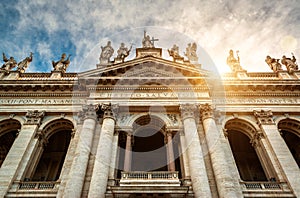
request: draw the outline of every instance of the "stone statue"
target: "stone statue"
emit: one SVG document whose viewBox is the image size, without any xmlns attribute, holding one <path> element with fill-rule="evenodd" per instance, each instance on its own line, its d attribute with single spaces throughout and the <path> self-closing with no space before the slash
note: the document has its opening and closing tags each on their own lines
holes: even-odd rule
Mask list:
<svg viewBox="0 0 300 198">
<path fill-rule="evenodd" d="M 183 57 L 179 55 L 179 48 L 175 43 L 171 49 L 168 49 L 168 52 L 171 57 L 173 57 L 173 59 L 183 58 Z"/>
<path fill-rule="evenodd" d="M 269 65 L 271 69 L 275 72 L 282 70 L 282 67 L 280 63 L 279 64 L 279 59 L 272 58 L 268 55 L 265 60 L 265 62 Z"/>
<path fill-rule="evenodd" d="M 296 63 L 296 59 L 293 53 L 292 54 L 292 59 L 290 58 L 285 57 L 287 56 L 283 56 L 281 60 L 281 63 L 286 66 L 288 72 L 291 73 L 294 71 L 298 70 L 298 65 Z"/>
<path fill-rule="evenodd" d="M 25 58 L 25 59 L 18 63 L 17 71 L 21 72 L 19 73 L 24 73 L 30 63 L 31 61 L 32 63 L 33 58 L 33 54 L 34 53 L 30 52 L 30 56 Z"/>
<path fill-rule="evenodd" d="M 154 43 L 152 43 L 152 42 L 149 35 L 146 35 L 146 31 L 144 31 L 144 37 L 142 41 L 142 44 L 143 48 L 154 48 Z"/>
<path fill-rule="evenodd" d="M 70 63 L 70 56 L 71 56 L 70 54 L 66 60 L 65 61 L 66 55 L 67 54 L 63 53 L 60 60 L 56 62 L 54 61 L 52 61 L 52 66 L 53 64 L 54 71 L 60 71 L 64 73 L 65 73 L 67 68 Z"/>
<path fill-rule="evenodd" d="M 198 61 L 198 57 L 196 52 L 197 50 L 197 45 L 194 41 L 194 43 L 189 43 L 186 49 L 185 55 L 188 59 L 190 61 L 196 61 L 194 62 Z"/>
<path fill-rule="evenodd" d="M 227 58 L 227 66 L 228 64 L 233 72 L 234 72 L 242 70 L 242 68 L 240 64 L 240 59 L 238 55 L 238 50 L 237 53 L 237 60 L 234 56 L 232 48 L 229 52 L 229 56 Z"/>
<path fill-rule="evenodd" d="M 17 63 L 14 58 L 15 57 L 10 57 L 9 60 L 6 56 L 4 52 L 3 54 L 3 61 L 6 62 L 2 65 L 1 70 L 4 71 L 8 72 L 15 67 L 16 67 Z"/>
<path fill-rule="evenodd" d="M 124 43 L 121 43 L 120 47 L 117 51 L 117 58 L 120 59 L 124 60 L 129 54 L 132 48 L 132 44 L 130 48 L 131 49 L 126 48 Z"/>
<path fill-rule="evenodd" d="M 110 62 L 110 57 L 113 55 L 114 51 L 114 50 L 111 45 L 111 41 L 108 41 L 106 46 L 104 47 L 101 46 L 101 48 L 102 52 L 101 52 L 99 60 L 100 60 L 100 64 L 105 64 Z"/>
</svg>

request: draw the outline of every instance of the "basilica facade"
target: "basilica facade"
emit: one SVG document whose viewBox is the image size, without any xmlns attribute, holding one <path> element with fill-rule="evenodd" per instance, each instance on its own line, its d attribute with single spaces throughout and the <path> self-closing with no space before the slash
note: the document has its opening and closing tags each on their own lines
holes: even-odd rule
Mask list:
<svg viewBox="0 0 300 198">
<path fill-rule="evenodd" d="M 6 57 L 0 72 L 0 153 L 0 197 L 101 197 L 106 198 L 157 197 L 233 198 L 248 197 L 300 197 L 300 75 L 295 57 L 291 58 L 284 57 L 281 62 L 268 56 L 265 64 L 270 66 L 270 72 L 251 73 L 243 69 L 237 56 L 231 50 L 226 62 L 232 71 L 220 76 L 202 68 L 196 52 L 198 46 L 194 43 L 189 43 L 184 57 L 180 54 L 176 45 L 168 50 L 173 61 L 162 58 L 162 48 L 154 46 L 154 41 L 145 34 L 140 48 L 136 48 L 134 52 L 123 44 L 117 51 L 117 56 L 112 58 L 114 51 L 109 41 L 101 50 L 99 62 L 94 69 L 78 73 L 66 72 L 71 60 L 64 53 L 59 61 L 53 61 L 53 71 L 46 73 L 29 73 L 25 72 L 32 59 L 32 54 L 19 63 Z M 135 59 L 125 60 L 129 53 L 135 53 Z"/>
</svg>

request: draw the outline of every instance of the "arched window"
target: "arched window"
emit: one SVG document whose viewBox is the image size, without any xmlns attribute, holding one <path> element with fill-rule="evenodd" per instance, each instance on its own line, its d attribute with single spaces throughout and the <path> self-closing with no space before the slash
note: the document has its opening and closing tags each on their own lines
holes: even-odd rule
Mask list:
<svg viewBox="0 0 300 198">
<path fill-rule="evenodd" d="M 245 181 L 266 181 L 267 179 L 264 169 L 262 165 L 259 157 L 265 157 L 263 156 L 258 156 L 257 151 L 258 143 L 253 140 L 252 134 L 256 133 L 254 128 L 248 123 L 236 119 L 230 121 L 226 123 L 225 127 L 227 130 L 229 143 L 239 172 L 241 179 Z"/>
<path fill-rule="evenodd" d="M 18 133 L 21 128 L 21 124 L 17 121 L 15 120 L 10 119 L 12 120 L 7 120 L 0 122 L 0 168 L 4 161 L 13 143 L 16 138 Z"/>
<path fill-rule="evenodd" d="M 64 161 L 69 145 L 71 139 L 71 135 L 73 127 L 73 125 L 70 121 L 62 120 L 58 120 L 60 121 L 55 121 L 47 125 L 44 130 L 45 136 L 45 140 L 40 140 L 44 142 L 41 150 L 36 152 L 40 153 L 40 157 L 38 163 L 36 163 L 36 167 L 31 177 L 31 181 L 55 181 L 59 179 L 61 170 L 63 166 Z"/>
<path fill-rule="evenodd" d="M 300 167 L 300 123 L 297 121 L 290 119 L 286 119 L 281 121 L 278 123 L 278 129 L 279 129 L 282 136 L 295 160 L 298 165 L 299 169 Z"/>
</svg>

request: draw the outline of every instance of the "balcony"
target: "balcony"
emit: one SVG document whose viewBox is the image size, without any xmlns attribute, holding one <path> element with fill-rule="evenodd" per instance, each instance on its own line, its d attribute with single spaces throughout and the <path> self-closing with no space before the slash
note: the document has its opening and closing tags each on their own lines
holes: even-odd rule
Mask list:
<svg viewBox="0 0 300 198">
<path fill-rule="evenodd" d="M 121 178 L 119 184 L 121 186 L 180 186 L 180 182 L 177 171 L 172 172 L 166 171 L 147 172 L 139 171 L 134 171 L 132 172 L 122 172 L 121 174 Z"/>
<path fill-rule="evenodd" d="M 18 197 L 22 196 L 29 197 L 56 197 L 60 182 L 54 181 L 38 181 L 34 182 L 32 181 L 28 182 L 20 181 L 15 181 L 13 184 L 6 197 Z"/>
<path fill-rule="evenodd" d="M 242 187 L 243 193 L 245 197 L 295 197 L 289 188 L 287 184 L 288 183 L 272 182 L 249 182 L 241 181 L 240 183 Z"/>
</svg>

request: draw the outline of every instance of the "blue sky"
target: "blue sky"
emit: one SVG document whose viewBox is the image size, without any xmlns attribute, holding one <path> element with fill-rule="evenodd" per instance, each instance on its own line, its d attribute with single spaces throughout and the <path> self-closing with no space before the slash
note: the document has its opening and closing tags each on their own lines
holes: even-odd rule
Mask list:
<svg viewBox="0 0 300 198">
<path fill-rule="evenodd" d="M 112 44 L 116 52 L 122 41 L 128 46 L 134 42 L 133 48 L 140 47 L 144 28 L 152 36 L 158 38 L 157 47 L 162 47 L 165 51 L 175 43 L 179 45 L 182 56 L 188 42 L 198 42 L 199 63 L 205 68 L 211 68 L 213 63 L 220 71 L 229 71 L 226 61 L 229 49 L 239 50 L 242 66 L 249 71 L 271 71 L 264 61 L 267 54 L 278 59 L 284 55 L 291 56 L 292 51 L 300 60 L 300 4 L 298 0 L 251 0 L 241 0 L 237 1 L 229 0 L 187 1 L 183 0 L 163 1 L 114 0 L 110 1 L 82 0 L 73 1 L 69 0 L 53 0 L 49 1 L 35 0 L 2 0 L 0 12 L 0 52 L 5 52 L 7 56 L 13 56 L 19 62 L 31 52 L 34 52 L 34 59 L 26 72 L 50 72 L 52 68 L 51 61 L 59 59 L 62 53 L 71 54 L 71 63 L 67 71 L 72 72 L 94 69 L 99 61 L 100 47 L 106 45 L 108 40 L 112 40 Z M 133 52 L 129 58 L 133 58 Z M 210 57 L 214 62 L 210 62 Z"/>
</svg>

